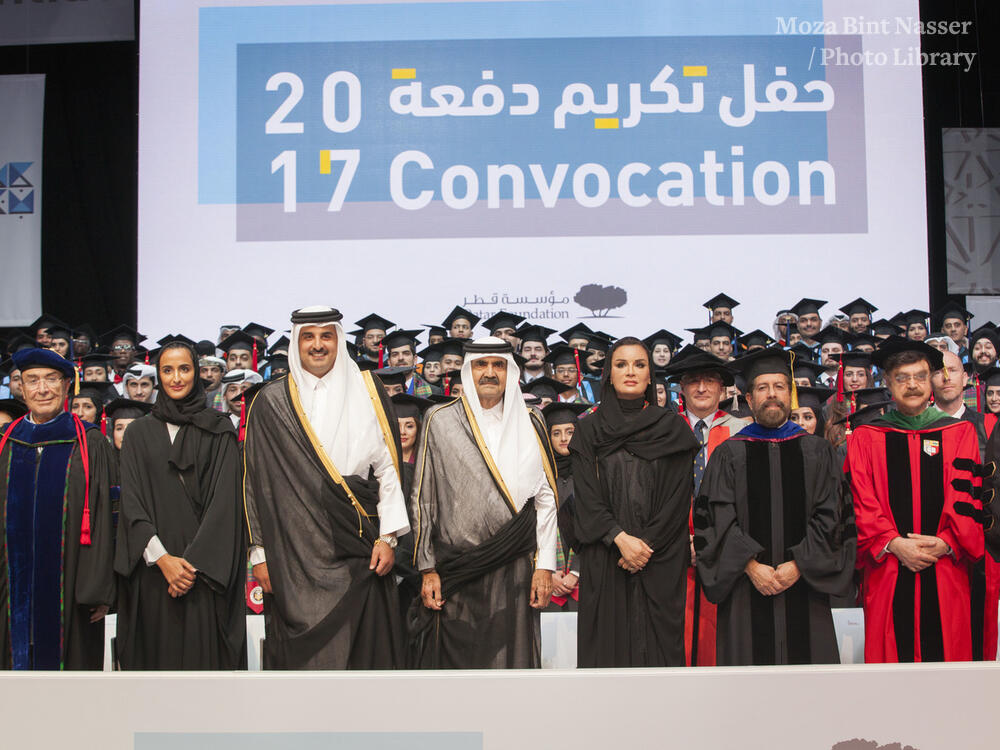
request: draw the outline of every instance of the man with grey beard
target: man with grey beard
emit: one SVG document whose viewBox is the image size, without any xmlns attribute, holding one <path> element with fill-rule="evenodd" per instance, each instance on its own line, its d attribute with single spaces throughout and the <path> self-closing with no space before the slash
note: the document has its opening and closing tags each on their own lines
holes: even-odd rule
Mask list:
<svg viewBox="0 0 1000 750">
<path fill-rule="evenodd" d="M 796 395 L 790 369 L 789 353 L 775 346 L 741 358 L 736 363 L 748 383 L 746 395 L 756 421 L 718 446 L 713 452 L 702 479 L 693 518 L 697 571 L 708 600 L 717 604 L 717 665 L 838 663 L 839 659 L 829 597 L 846 595 L 851 589 L 856 544 L 851 504 L 842 491 L 842 478 L 833 447 L 821 437 L 809 434 L 789 419 Z"/>
</svg>

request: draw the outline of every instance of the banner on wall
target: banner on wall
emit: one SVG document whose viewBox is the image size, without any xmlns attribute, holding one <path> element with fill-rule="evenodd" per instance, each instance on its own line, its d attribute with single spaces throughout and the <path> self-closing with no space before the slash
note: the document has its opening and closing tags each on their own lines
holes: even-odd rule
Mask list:
<svg viewBox="0 0 1000 750">
<path fill-rule="evenodd" d="M 134 39 L 135 30 L 134 0 L 8 0 L 0 3 L 0 46 L 94 42 L 103 41 L 129 41 Z"/>
<path fill-rule="evenodd" d="M 148 335 L 180 329 L 202 338 L 225 320 L 261 320 L 284 329 L 290 309 L 312 303 L 335 304 L 351 321 L 375 310 L 406 328 L 438 322 L 456 303 L 485 318 L 503 309 L 560 331 L 578 320 L 617 336 L 704 325 L 701 303 L 722 290 L 741 301 L 736 326 L 769 330 L 775 311 L 805 296 L 831 300 L 830 311 L 861 295 L 886 313 L 927 305 L 927 279 L 920 68 L 899 52 L 920 44 L 914 24 L 892 22 L 884 35 L 867 35 L 843 19 L 871 15 L 862 0 L 768 0 L 754 4 L 637 0 L 610 13 L 605 0 L 366 3 L 308 0 L 268 3 L 179 0 L 143 7 L 140 104 L 139 324 Z M 178 265 L 202 267 L 211 256 L 236 264 L 242 287 L 266 294 L 209 295 L 193 310 L 176 310 L 157 282 Z M 915 0 L 889 0 L 878 7 L 888 18 L 920 19 Z M 773 299 L 778 275 L 794 282 L 782 299 Z M 822 273 L 823 268 L 865 268 L 865 273 Z"/>
<path fill-rule="evenodd" d="M 32 322 L 41 312 L 41 215 L 42 149 L 45 75 L 16 75 L 0 77 L 0 211 L 0 326 L 19 326 Z"/>
</svg>

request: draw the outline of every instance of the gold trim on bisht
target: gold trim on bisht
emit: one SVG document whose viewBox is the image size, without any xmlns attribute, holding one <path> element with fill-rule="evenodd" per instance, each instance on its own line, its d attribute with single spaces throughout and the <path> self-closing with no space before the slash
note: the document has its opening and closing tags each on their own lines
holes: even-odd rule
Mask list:
<svg viewBox="0 0 1000 750">
<path fill-rule="evenodd" d="M 362 516 L 368 519 L 372 518 L 365 511 L 349 486 L 336 468 L 317 437 L 305 413 L 300 400 L 298 388 L 293 378 L 287 377 L 289 392 L 293 408 L 309 440 L 323 465 L 334 482 L 344 490 L 358 514 L 359 526 L 359 536 L 363 536 Z"/>
<path fill-rule="evenodd" d="M 362 377 L 365 383 L 378 422 L 398 476 L 402 481 L 402 474 L 400 464 L 400 458 L 396 450 L 395 440 L 372 375 L 371 371 L 362 371 Z"/>
<path fill-rule="evenodd" d="M 489 470 L 505 498 L 516 515 L 518 511 L 516 505 L 483 438 L 479 427 L 467 399 L 463 393 L 460 398 L 471 426 L 474 439 Z"/>
</svg>

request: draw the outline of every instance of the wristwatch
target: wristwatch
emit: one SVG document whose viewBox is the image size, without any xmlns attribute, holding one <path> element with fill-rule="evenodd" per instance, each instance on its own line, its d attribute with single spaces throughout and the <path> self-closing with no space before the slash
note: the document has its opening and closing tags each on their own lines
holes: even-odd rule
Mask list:
<svg viewBox="0 0 1000 750">
<path fill-rule="evenodd" d="M 391 549 L 395 549 L 398 545 L 398 541 L 395 535 L 390 534 L 388 535 L 381 535 L 377 541 L 387 544 Z"/>
</svg>

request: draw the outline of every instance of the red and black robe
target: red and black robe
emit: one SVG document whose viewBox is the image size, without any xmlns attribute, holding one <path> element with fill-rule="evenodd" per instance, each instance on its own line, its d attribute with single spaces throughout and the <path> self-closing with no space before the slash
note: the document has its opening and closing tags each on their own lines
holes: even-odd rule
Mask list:
<svg viewBox="0 0 1000 750">
<path fill-rule="evenodd" d="M 847 463 L 853 492 L 858 539 L 858 566 L 862 573 L 862 596 L 865 615 L 865 661 L 871 663 L 969 660 L 973 658 L 969 572 L 972 564 L 984 555 L 983 529 L 971 519 L 955 512 L 954 502 L 971 498 L 953 487 L 952 480 L 970 480 L 971 473 L 954 468 L 955 458 L 978 462 L 979 452 L 976 431 L 971 423 L 944 416 L 921 430 L 903 430 L 882 418 L 854 430 L 848 449 Z M 919 573 L 909 572 L 886 547 L 894 538 L 913 532 L 942 538 L 953 551 Z"/>
</svg>

